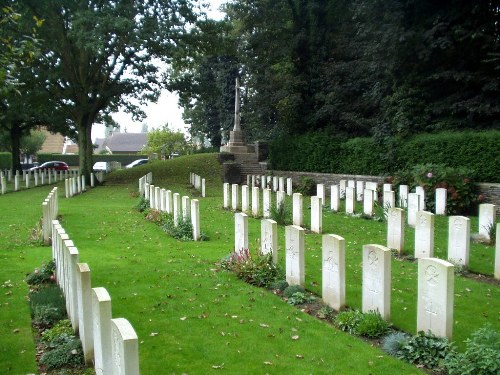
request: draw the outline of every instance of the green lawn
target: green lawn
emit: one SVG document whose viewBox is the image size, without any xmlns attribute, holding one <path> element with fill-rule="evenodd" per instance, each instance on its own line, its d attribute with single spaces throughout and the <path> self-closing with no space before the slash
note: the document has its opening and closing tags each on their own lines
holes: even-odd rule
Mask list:
<svg viewBox="0 0 500 375">
<path fill-rule="evenodd" d="M 349 336 L 285 303 L 271 293 L 245 284 L 228 273 L 215 271 L 215 263 L 233 249 L 234 213 L 222 210 L 222 186 L 219 167 L 213 155 L 197 155 L 147 165 L 109 175 L 106 185 L 67 200 L 60 190 L 60 210 L 62 224 L 80 251 L 80 261 L 89 263 L 93 287 L 104 286 L 111 294 L 114 317 L 126 317 L 139 335 L 141 374 L 198 374 L 222 372 L 244 374 L 267 373 L 338 373 L 407 374 L 420 372 L 416 368 L 394 359 L 359 338 Z M 0 234 L 1 284 L 9 280 L 12 287 L 5 287 L 0 295 L 0 320 L 5 323 L 0 327 L 0 369 L 7 374 L 23 374 L 35 372 L 34 352 L 26 294 L 25 274 L 51 256 L 50 248 L 30 245 L 29 234 L 41 215 L 41 203 L 52 187 L 48 186 L 0 196 Z M 207 179 L 207 198 L 200 198 L 201 228 L 211 239 L 206 242 L 180 242 L 166 236 L 159 227 L 145 220 L 133 207 L 139 199 L 131 195 L 137 188 L 137 179 L 152 170 L 154 184 L 184 194 L 195 196 L 200 194 L 188 186 L 189 172 L 194 172 Z M 367 243 L 385 244 L 385 224 L 324 211 L 324 233 L 335 233 L 346 238 L 347 304 L 358 309 L 361 304 L 361 246 Z M 487 321 L 499 329 L 500 295 L 498 286 L 456 277 L 454 340 L 461 342 Z M 398 328 L 414 333 L 416 318 L 416 263 L 394 260 L 392 267 L 392 321 Z M 321 291 L 321 235 L 307 234 L 306 239 L 306 287 L 319 295 Z M 472 245 L 471 268 L 491 275 L 493 248 L 481 245 Z M 447 218 L 436 218 L 436 256 L 443 257 L 446 253 Z M 260 221 L 249 219 L 250 246 L 255 251 L 260 235 Z M 406 231 L 406 246 L 411 254 L 413 230 Z M 279 227 L 279 244 L 284 246 L 284 227 Z M 310 222 L 305 203 L 305 223 Z M 478 227 L 473 218 L 472 228 Z M 280 262 L 285 261 L 281 250 Z"/>
</svg>

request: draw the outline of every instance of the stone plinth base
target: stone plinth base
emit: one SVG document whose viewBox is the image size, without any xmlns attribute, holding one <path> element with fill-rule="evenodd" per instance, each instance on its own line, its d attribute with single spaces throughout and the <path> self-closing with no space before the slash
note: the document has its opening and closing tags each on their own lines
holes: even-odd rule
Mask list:
<svg viewBox="0 0 500 375">
<path fill-rule="evenodd" d="M 254 148 L 253 146 L 241 145 L 235 145 L 227 144 L 229 145 L 221 146 L 220 151 L 221 152 L 226 152 L 236 154 L 241 154 L 252 153 L 254 152 Z"/>
</svg>

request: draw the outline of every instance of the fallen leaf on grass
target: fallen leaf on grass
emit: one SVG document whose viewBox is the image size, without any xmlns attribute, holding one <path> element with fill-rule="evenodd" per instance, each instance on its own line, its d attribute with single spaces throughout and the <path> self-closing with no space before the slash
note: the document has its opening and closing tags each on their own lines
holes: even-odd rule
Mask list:
<svg viewBox="0 0 500 375">
<path fill-rule="evenodd" d="M 267 365 L 272 365 L 272 362 L 268 361 L 265 361 L 264 364 Z"/>
<path fill-rule="evenodd" d="M 180 320 L 182 321 L 184 321 L 188 318 L 186 317 L 181 317 Z"/>
<path fill-rule="evenodd" d="M 222 369 L 224 365 L 224 363 L 220 364 L 222 365 L 212 365 L 212 368 L 215 369 Z"/>
<path fill-rule="evenodd" d="M 149 336 L 153 337 L 158 335 L 158 333 L 156 332 L 152 332 L 152 334 L 151 332 Z"/>
<path fill-rule="evenodd" d="M 295 335 L 290 338 L 293 340 L 298 340 L 299 339 L 299 335 Z"/>
<path fill-rule="evenodd" d="M 305 357 L 303 355 L 297 354 L 295 357 L 299 359 L 303 359 Z"/>
<path fill-rule="evenodd" d="M 269 325 L 263 323 L 259 324 L 261 326 L 259 327 L 268 328 L 269 326 Z"/>
</svg>

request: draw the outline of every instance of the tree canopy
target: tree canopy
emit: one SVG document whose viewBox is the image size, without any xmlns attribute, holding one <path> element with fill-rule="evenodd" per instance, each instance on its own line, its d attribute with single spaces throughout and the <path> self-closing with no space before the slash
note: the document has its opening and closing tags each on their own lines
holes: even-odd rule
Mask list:
<svg viewBox="0 0 500 375">
<path fill-rule="evenodd" d="M 22 12 L 46 20 L 39 31 L 42 55 L 38 61 L 36 77 L 40 86 L 45 88 L 49 94 L 53 115 L 50 120 L 50 126 L 62 128 L 77 134 L 80 153 L 80 172 L 88 177 L 92 169 L 92 153 L 91 130 L 93 124 L 98 122 L 113 123 L 110 114 L 121 107 L 138 119 L 145 117 L 138 105 L 157 99 L 164 82 L 156 61 L 162 60 L 168 62 L 190 25 L 196 20 L 195 8 L 191 0 L 125 0 L 111 1 L 91 0 L 87 1 L 71 0 L 24 0 Z"/>
</svg>

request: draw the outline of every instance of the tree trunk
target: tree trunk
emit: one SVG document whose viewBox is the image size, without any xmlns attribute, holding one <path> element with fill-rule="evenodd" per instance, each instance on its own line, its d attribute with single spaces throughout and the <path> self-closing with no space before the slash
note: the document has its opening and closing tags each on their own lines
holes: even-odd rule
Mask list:
<svg viewBox="0 0 500 375">
<path fill-rule="evenodd" d="M 12 167 L 13 171 L 22 171 L 20 160 L 20 141 L 22 132 L 19 127 L 13 123 L 9 131 L 10 133 L 12 160 Z"/>
<path fill-rule="evenodd" d="M 85 176 L 85 180 L 88 186 L 90 183 L 90 175 L 92 172 L 93 161 L 92 157 L 93 153 L 93 146 L 91 136 L 92 125 L 92 121 L 89 121 L 89 116 L 82 116 L 78 125 L 78 134 L 79 156 L 79 161 L 80 175 Z"/>
</svg>

